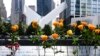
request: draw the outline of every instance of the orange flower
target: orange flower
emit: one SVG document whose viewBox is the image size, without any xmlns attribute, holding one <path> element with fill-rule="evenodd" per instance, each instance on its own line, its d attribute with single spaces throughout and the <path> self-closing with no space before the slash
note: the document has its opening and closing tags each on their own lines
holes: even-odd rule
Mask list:
<svg viewBox="0 0 100 56">
<path fill-rule="evenodd" d="M 55 27 L 59 25 L 59 22 L 55 21 L 54 23 L 53 21 L 53 24 Z"/>
<path fill-rule="evenodd" d="M 58 39 L 59 35 L 57 33 L 53 33 L 55 34 L 52 34 L 52 36 L 54 39 Z"/>
<path fill-rule="evenodd" d="M 59 23 L 59 27 L 63 27 L 63 23 Z"/>
<path fill-rule="evenodd" d="M 83 21 L 81 23 L 82 25 L 87 26 L 87 22 Z"/>
<path fill-rule="evenodd" d="M 37 21 L 32 21 L 32 26 L 33 28 L 37 28 L 38 26 L 38 25 Z"/>
<path fill-rule="evenodd" d="M 94 30 L 96 27 L 92 24 L 88 24 L 88 28 L 91 30 Z"/>
<path fill-rule="evenodd" d="M 18 25 L 12 25 L 11 28 L 11 30 L 15 32 L 16 31 L 20 28 L 19 27 Z"/>
<path fill-rule="evenodd" d="M 59 23 L 63 23 L 64 19 L 59 19 L 59 21 L 58 19 Z"/>
<path fill-rule="evenodd" d="M 83 25 L 78 25 L 78 29 L 83 30 L 84 26 L 83 28 Z"/>
<path fill-rule="evenodd" d="M 17 29 L 18 30 L 19 29 L 18 25 L 14 25 Z"/>
<path fill-rule="evenodd" d="M 76 23 L 72 23 L 71 25 L 72 27 L 76 27 L 78 25 Z"/>
<path fill-rule="evenodd" d="M 32 21 L 33 24 L 38 22 L 35 20 Z"/>
<path fill-rule="evenodd" d="M 44 41 L 47 41 L 48 37 L 47 35 L 41 35 L 41 39 Z"/>
<path fill-rule="evenodd" d="M 99 34 L 100 33 L 100 29 L 96 29 L 94 30 L 96 34 Z"/>
</svg>

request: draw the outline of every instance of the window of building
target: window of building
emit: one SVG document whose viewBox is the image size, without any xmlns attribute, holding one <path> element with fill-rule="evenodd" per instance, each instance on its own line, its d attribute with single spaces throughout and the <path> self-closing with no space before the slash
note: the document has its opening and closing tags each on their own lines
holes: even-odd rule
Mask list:
<svg viewBox="0 0 100 56">
<path fill-rule="evenodd" d="M 91 11 L 87 11 L 87 13 L 91 13 Z"/>
<path fill-rule="evenodd" d="M 97 8 L 97 5 L 93 5 L 93 8 Z"/>
<path fill-rule="evenodd" d="M 80 4 L 80 0 L 76 0 L 76 3 Z"/>
<path fill-rule="evenodd" d="M 97 10 L 97 8 L 93 8 L 93 10 Z"/>
<path fill-rule="evenodd" d="M 100 8 L 98 8 L 98 12 L 100 12 Z"/>
<path fill-rule="evenodd" d="M 91 7 L 87 7 L 87 9 L 91 9 Z"/>
<path fill-rule="evenodd" d="M 71 6 L 74 6 L 75 4 L 76 3 L 71 3 Z"/>
<path fill-rule="evenodd" d="M 91 4 L 96 6 L 98 4 Z"/>
<path fill-rule="evenodd" d="M 75 9 L 74 6 L 71 6 L 71 9 L 74 10 Z"/>
<path fill-rule="evenodd" d="M 86 7 L 86 3 L 81 3 L 82 8 L 83 7 Z"/>
<path fill-rule="evenodd" d="M 87 1 L 85 0 L 81 0 L 81 3 L 85 3 Z"/>
<path fill-rule="evenodd" d="M 86 15 L 86 11 L 81 11 L 82 15 Z"/>
<path fill-rule="evenodd" d="M 97 4 L 97 1 L 93 1 L 92 4 Z"/>
<path fill-rule="evenodd" d="M 76 8 L 80 8 L 80 6 L 75 6 Z"/>
<path fill-rule="evenodd" d="M 100 8 L 100 5 L 98 5 L 98 8 Z"/>
<path fill-rule="evenodd" d="M 91 5 L 90 1 L 88 4 L 87 2 L 87 5 Z"/>
<path fill-rule="evenodd" d="M 94 0 L 92 1 L 96 1 L 98 0 Z"/>
<path fill-rule="evenodd" d="M 100 13 L 97 14 L 100 15 Z"/>
<path fill-rule="evenodd" d="M 80 11 L 80 9 L 76 8 L 76 11 Z"/>
<path fill-rule="evenodd" d="M 91 0 L 87 0 L 87 2 L 91 2 Z"/>
<path fill-rule="evenodd" d="M 100 8 L 97 9 L 100 10 Z"/>
<path fill-rule="evenodd" d="M 86 8 L 83 8 L 80 10 L 85 11 L 86 11 Z"/>
<path fill-rule="evenodd" d="M 87 9 L 86 11 L 91 11 L 91 9 Z"/>
<path fill-rule="evenodd" d="M 100 6 L 100 4 L 97 5 Z"/>
<path fill-rule="evenodd" d="M 97 1 L 100 2 L 100 0 Z"/>
<path fill-rule="evenodd" d="M 91 16 L 91 11 L 87 11 L 87 15 L 90 16 Z"/>
<path fill-rule="evenodd" d="M 71 11 L 71 14 L 74 14 L 75 12 L 76 11 Z"/>
<path fill-rule="evenodd" d="M 75 15 L 80 15 L 80 12 L 75 12 Z"/>
<path fill-rule="evenodd" d="M 97 9 L 93 9 L 93 13 L 97 13 Z"/>
<path fill-rule="evenodd" d="M 75 3 L 75 0 L 72 0 L 70 1 Z"/>
</svg>

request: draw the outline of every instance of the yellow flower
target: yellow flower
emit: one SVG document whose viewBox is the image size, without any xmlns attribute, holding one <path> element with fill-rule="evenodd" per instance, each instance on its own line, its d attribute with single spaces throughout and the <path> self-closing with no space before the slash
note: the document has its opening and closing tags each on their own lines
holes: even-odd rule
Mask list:
<svg viewBox="0 0 100 56">
<path fill-rule="evenodd" d="M 83 30 L 84 26 L 83 28 L 83 25 L 78 25 L 78 29 Z"/>
<path fill-rule="evenodd" d="M 59 35 L 57 33 L 53 33 L 55 34 L 52 34 L 52 36 L 54 39 L 58 39 Z"/>
<path fill-rule="evenodd" d="M 32 21 L 32 27 L 34 28 L 38 28 L 38 24 L 37 21 Z"/>
<path fill-rule="evenodd" d="M 18 25 L 12 25 L 11 28 L 11 30 L 15 32 L 16 31 L 20 28 L 19 27 Z"/>
<path fill-rule="evenodd" d="M 68 30 L 67 33 L 68 36 L 72 36 L 73 34 L 72 30 Z"/>
<path fill-rule="evenodd" d="M 41 35 L 41 39 L 44 41 L 47 41 L 48 37 L 47 35 Z"/>
</svg>

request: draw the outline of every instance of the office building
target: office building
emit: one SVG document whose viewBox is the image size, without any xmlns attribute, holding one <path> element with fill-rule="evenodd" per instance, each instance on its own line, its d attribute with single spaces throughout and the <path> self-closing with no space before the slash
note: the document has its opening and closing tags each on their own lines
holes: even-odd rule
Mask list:
<svg viewBox="0 0 100 56">
<path fill-rule="evenodd" d="M 41 16 L 45 16 L 47 14 L 54 8 L 54 4 L 53 0 L 37 0 L 37 13 L 41 15 Z"/>
<path fill-rule="evenodd" d="M 7 18 L 7 14 L 6 9 L 4 5 L 3 0 L 0 0 L 0 16 L 4 18 Z"/>
<path fill-rule="evenodd" d="M 33 5 L 29 5 L 29 9 L 30 7 L 33 11 L 37 11 L 35 9 L 35 6 Z"/>
<path fill-rule="evenodd" d="M 24 2 L 26 1 L 22 0 L 12 0 L 12 4 L 11 7 L 12 5 L 11 10 L 11 23 L 13 24 L 20 23 L 18 22 L 24 20 L 22 19 L 21 18 L 21 17 L 23 13 L 24 7 Z"/>
<path fill-rule="evenodd" d="M 63 12 L 63 15 L 66 15 L 65 19 L 66 18 L 69 16 L 68 13 L 70 14 L 70 16 L 80 17 L 91 16 L 100 15 L 100 0 L 66 0 L 66 2 L 68 6 L 68 8 L 66 9 L 67 10 Z M 60 0 L 63 1 L 65 0 Z M 70 13 L 68 12 L 70 11 Z M 65 14 L 65 12 L 66 12 L 66 13 Z"/>
</svg>

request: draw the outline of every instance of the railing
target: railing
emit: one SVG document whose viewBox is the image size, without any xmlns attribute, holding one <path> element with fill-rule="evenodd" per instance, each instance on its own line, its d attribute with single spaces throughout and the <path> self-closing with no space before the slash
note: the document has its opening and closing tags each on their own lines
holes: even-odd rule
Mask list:
<svg viewBox="0 0 100 56">
<path fill-rule="evenodd" d="M 84 43 L 84 41 L 87 41 L 85 39 L 80 38 L 78 39 L 76 44 L 73 44 L 74 41 L 73 38 L 67 38 L 66 40 L 65 39 L 63 40 L 63 39 L 59 39 L 57 40 L 56 44 L 55 44 L 56 46 L 79 46 L 80 45 L 80 46 L 94 46 L 95 44 L 93 41 L 92 43 L 88 44 L 87 43 Z M 19 40 L 18 41 L 19 44 L 23 46 L 41 46 L 41 44 L 38 43 L 41 43 L 42 41 L 40 38 L 38 38 L 39 39 L 39 41 L 36 41 L 34 42 L 34 41 L 31 41 L 31 39 L 30 36 L 20 36 L 18 37 Z M 10 36 L 4 36 L 4 35 L 0 35 L 0 45 L 6 45 L 11 43 L 11 39 Z M 53 40 L 49 37 L 49 39 L 48 42 L 51 42 Z M 32 37 L 32 38 L 35 38 L 35 37 Z M 100 42 L 99 40 L 98 42 Z M 35 35 L 34 36 L 35 36 Z M 39 37 L 39 36 L 38 36 Z M 92 41 L 92 40 L 91 40 Z"/>
<path fill-rule="evenodd" d="M 33 55 L 28 55 L 28 56 L 33 56 L 34 55 L 34 56 L 50 56 L 50 54 L 51 54 L 51 56 L 56 56 L 57 55 L 57 56 L 100 56 L 99 52 L 100 52 L 100 46 L 95 46 L 95 44 L 94 43 L 91 43 L 91 44 L 85 44 L 83 43 L 84 42 L 84 39 L 82 39 L 80 38 L 80 39 L 79 38 L 77 42 L 78 42 L 78 44 L 73 44 L 73 39 L 69 38 L 65 40 L 61 40 L 61 39 L 58 40 L 55 45 L 53 45 L 50 48 L 43 48 L 43 46 L 41 44 L 38 44 L 42 42 L 41 38 L 40 41 L 36 41 L 36 42 L 30 41 L 30 37 L 29 36 L 20 36 L 18 42 L 20 44 L 20 47 L 18 49 L 14 51 L 14 49 L 7 49 L 12 51 L 8 51 L 11 52 L 11 53 L 8 54 L 13 56 L 18 56 L 19 53 L 20 53 L 20 55 L 22 54 L 20 52 L 21 50 L 25 50 L 23 49 L 23 45 L 24 47 L 27 47 L 27 48 L 24 49 L 28 49 L 28 47 L 27 46 L 31 46 L 31 47 L 34 47 L 32 50 L 29 49 L 29 51 L 32 51 L 32 53 L 29 53 Z M 11 39 L 10 39 L 10 36 L 4 36 L 4 35 L 0 36 L 0 45 L 2 47 L 2 46 L 6 46 L 6 45 L 11 43 Z M 24 54 L 21 56 L 26 55 L 27 56 L 27 51 L 26 51 L 26 54 Z M 51 39 L 48 40 L 48 42 L 51 42 Z M 34 50 L 34 48 L 37 48 Z M 37 53 L 34 53 L 34 52 L 37 52 Z M 41 53 L 41 51 L 43 52 Z M 32 54 L 33 52 L 34 54 Z M 2 49 L 1 52 L 3 49 Z M 12 53 L 14 53 L 12 54 Z M 50 51 L 50 52 L 49 52 Z M 51 52 L 51 53 L 50 53 Z M 2 54 L 2 53 L 1 53 Z M 49 54 L 48 54 L 49 53 Z"/>
</svg>

